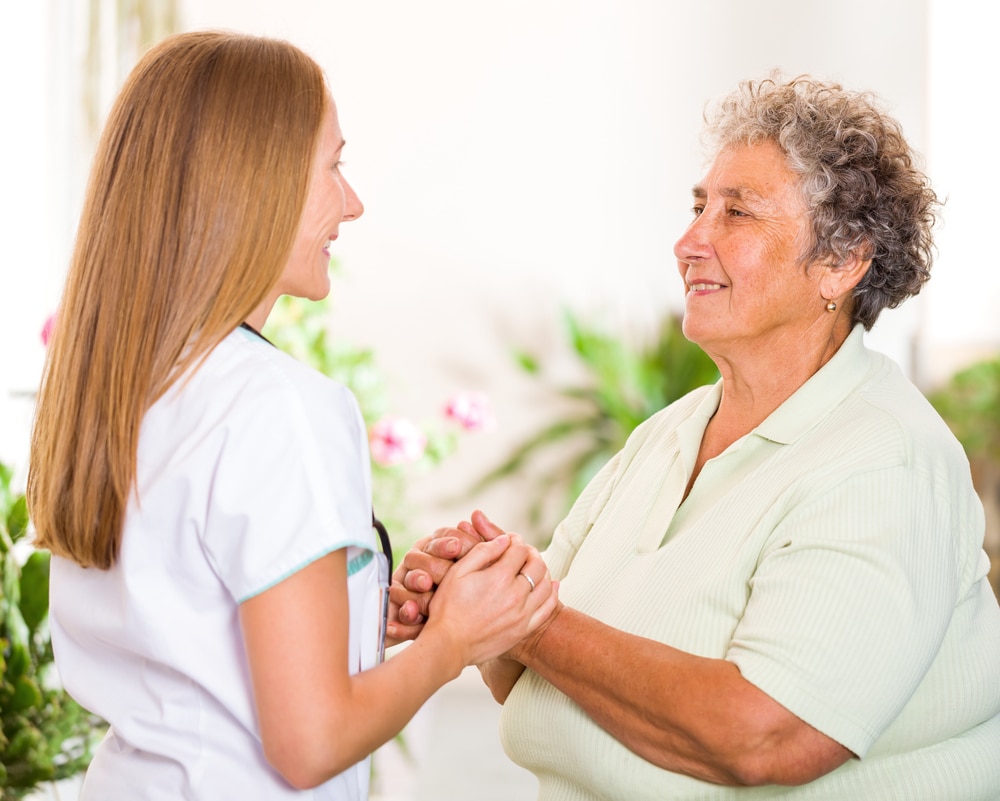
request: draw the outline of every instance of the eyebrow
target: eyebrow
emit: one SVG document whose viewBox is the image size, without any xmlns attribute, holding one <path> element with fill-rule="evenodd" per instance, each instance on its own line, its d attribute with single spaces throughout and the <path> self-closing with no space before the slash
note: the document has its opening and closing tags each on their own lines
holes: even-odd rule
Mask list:
<svg viewBox="0 0 1000 801">
<path fill-rule="evenodd" d="M 718 193 L 721 197 L 736 199 L 769 206 L 774 202 L 768 199 L 752 188 L 744 186 L 737 186 L 735 187 L 725 187 L 719 188 Z M 704 199 L 708 197 L 708 191 L 701 184 L 697 184 L 692 187 L 692 194 L 695 199 Z"/>
</svg>

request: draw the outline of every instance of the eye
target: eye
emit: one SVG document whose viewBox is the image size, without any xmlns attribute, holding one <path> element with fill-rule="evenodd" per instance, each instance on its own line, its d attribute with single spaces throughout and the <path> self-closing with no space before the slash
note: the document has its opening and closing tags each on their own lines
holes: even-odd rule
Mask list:
<svg viewBox="0 0 1000 801">
<path fill-rule="evenodd" d="M 738 209 L 734 208 L 729 208 L 728 212 L 730 216 L 740 218 L 749 216 L 748 214 Z"/>
<path fill-rule="evenodd" d="M 342 160 L 339 160 L 332 165 L 332 171 L 336 173 L 339 172 L 342 167 L 345 166 L 346 162 Z"/>
<path fill-rule="evenodd" d="M 702 214 L 704 210 L 704 205 L 696 204 L 691 210 L 693 216 L 698 217 Z"/>
</svg>

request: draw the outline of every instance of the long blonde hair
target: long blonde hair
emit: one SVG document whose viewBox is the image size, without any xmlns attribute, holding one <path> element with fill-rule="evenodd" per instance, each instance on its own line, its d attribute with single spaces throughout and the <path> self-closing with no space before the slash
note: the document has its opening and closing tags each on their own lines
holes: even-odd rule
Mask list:
<svg viewBox="0 0 1000 801">
<path fill-rule="evenodd" d="M 39 393 L 32 436 L 27 492 L 37 545 L 86 567 L 109 568 L 117 559 L 126 505 L 135 479 L 139 428 L 149 406 L 249 315 L 275 286 L 290 252 L 307 193 L 310 167 L 328 97 L 321 69 L 305 54 L 286 42 L 231 33 L 199 32 L 172 36 L 151 50 L 133 70 L 113 107 L 95 156 L 74 250 Z"/>
</svg>

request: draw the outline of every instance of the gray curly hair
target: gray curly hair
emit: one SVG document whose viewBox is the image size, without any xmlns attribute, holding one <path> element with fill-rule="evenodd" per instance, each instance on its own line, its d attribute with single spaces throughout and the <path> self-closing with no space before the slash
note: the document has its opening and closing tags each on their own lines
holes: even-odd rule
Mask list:
<svg viewBox="0 0 1000 801">
<path fill-rule="evenodd" d="M 773 140 L 782 150 L 791 171 L 798 175 L 812 223 L 813 245 L 804 256 L 805 263 L 832 256 L 838 264 L 853 254 L 873 260 L 867 273 L 853 291 L 852 321 L 870 329 L 883 309 L 895 307 L 918 292 L 930 276 L 933 253 L 932 231 L 941 205 L 926 176 L 916 165 L 917 157 L 905 140 L 899 123 L 880 108 L 873 94 L 845 90 L 837 83 L 822 82 L 805 75 L 786 81 L 774 75 L 764 80 L 742 82 L 739 88 L 706 111 L 705 142 L 716 151 Z"/>
</svg>

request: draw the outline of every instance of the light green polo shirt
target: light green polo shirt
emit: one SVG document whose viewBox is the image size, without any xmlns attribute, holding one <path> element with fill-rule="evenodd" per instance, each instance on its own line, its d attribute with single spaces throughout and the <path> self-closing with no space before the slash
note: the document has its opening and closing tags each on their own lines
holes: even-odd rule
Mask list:
<svg viewBox="0 0 1000 801">
<path fill-rule="evenodd" d="M 826 365 L 755 430 L 705 465 L 687 499 L 679 506 L 706 424 L 719 405 L 721 385 L 699 389 L 647 420 L 588 487 L 558 529 L 545 556 L 565 604 L 625 631 L 666 643 L 690 653 L 732 661 L 743 676 L 800 717 L 861 757 L 802 787 L 726 788 L 663 770 L 637 756 L 591 721 L 573 702 L 531 671 L 525 671 L 505 704 L 500 731 L 507 755 L 539 777 L 541 801 L 728 799 L 995 801 L 1000 798 L 1000 609 L 988 584 L 982 507 L 972 487 L 967 458 L 947 427 L 891 360 L 865 348 L 860 326 Z"/>
</svg>

